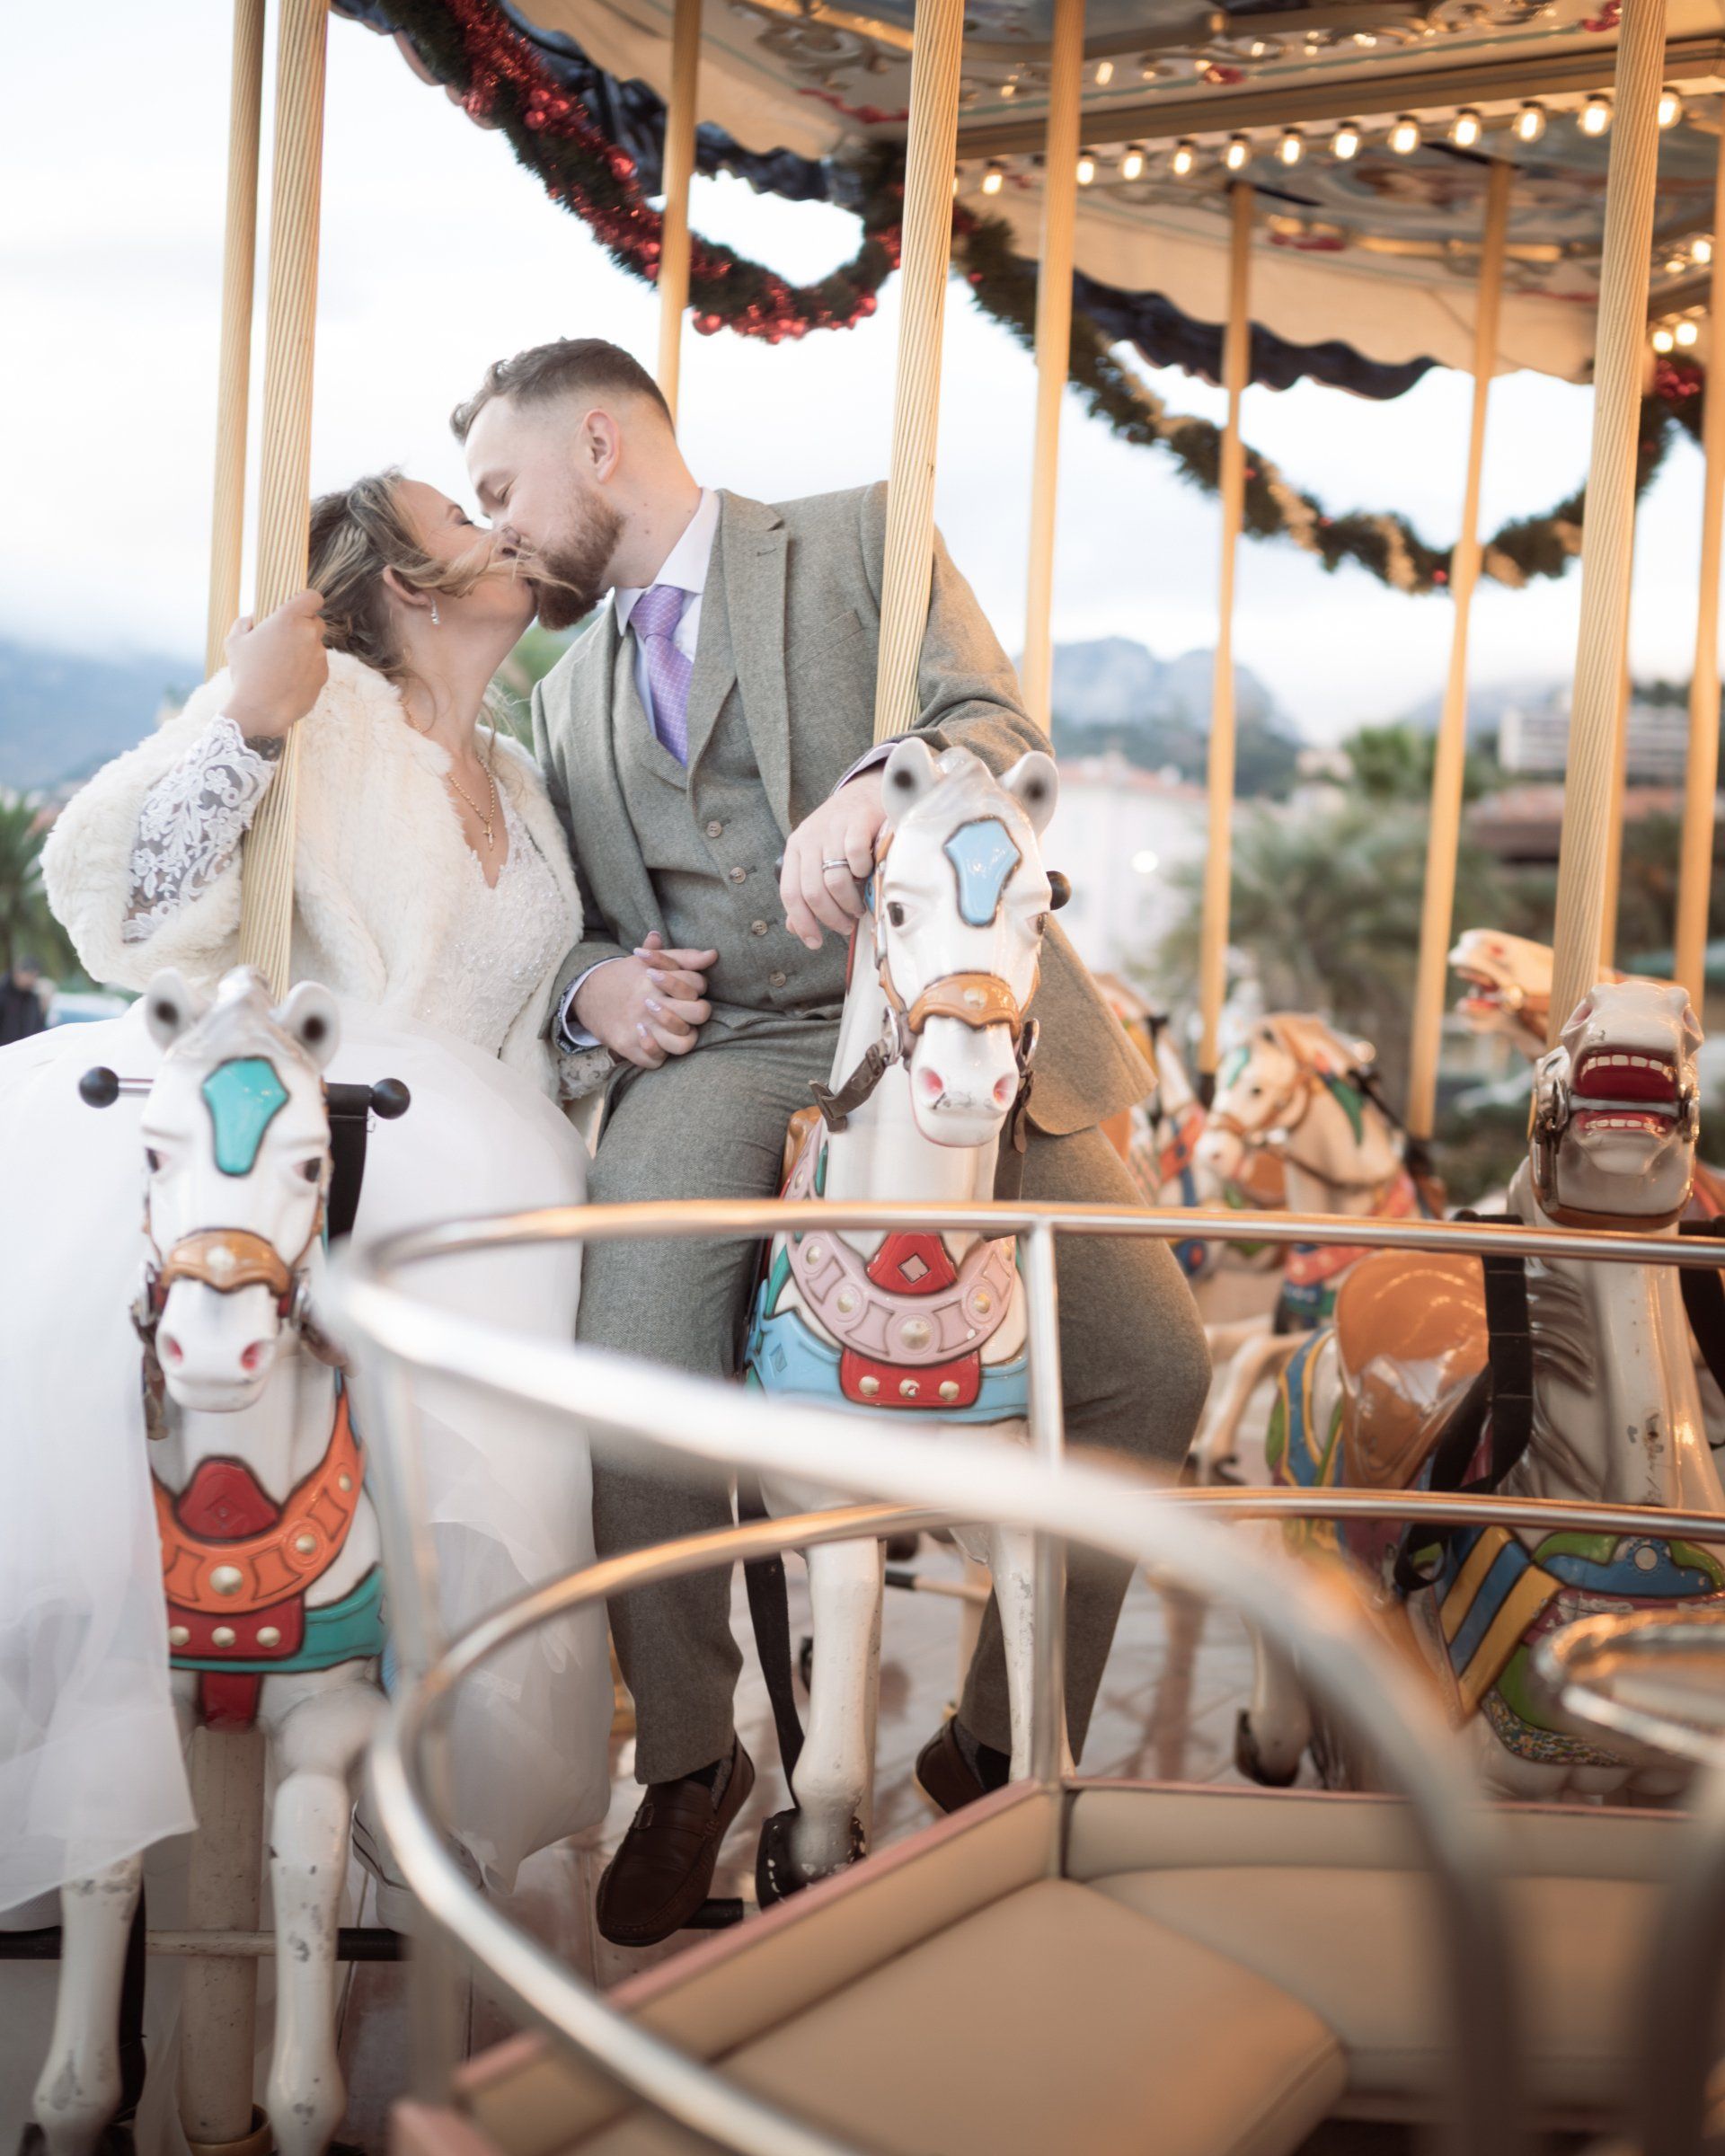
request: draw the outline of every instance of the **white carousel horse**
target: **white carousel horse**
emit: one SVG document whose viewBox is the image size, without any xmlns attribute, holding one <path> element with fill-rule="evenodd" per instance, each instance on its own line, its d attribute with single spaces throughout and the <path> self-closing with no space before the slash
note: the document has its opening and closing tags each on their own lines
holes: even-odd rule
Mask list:
<svg viewBox="0 0 1725 2156">
<path fill-rule="evenodd" d="M 1705 1510 L 1725 1509 L 1725 1496 L 1705 1440 L 1676 1272 L 1668 1268 L 1526 1259 L 1534 1394 L 1526 1446 L 1518 1460 L 1493 1461 L 1491 1418 L 1479 1416 L 1490 1348 L 1479 1260 L 1383 1251 L 1358 1265 L 1342 1288 L 1333 1326 L 1306 1339 L 1283 1379 L 1269 1445 L 1278 1481 L 1303 1487 L 1468 1485 L 1484 1476 L 1508 1495 Z M 1654 1606 L 1725 1609 L 1725 1567 L 1715 1551 L 1645 1533 L 1616 1537 L 1464 1529 L 1404 1551 L 1393 1528 L 1349 1523 L 1340 1536 L 1316 1529 L 1298 1538 L 1356 1560 L 1384 1613 L 1404 1615 L 1496 1794 L 1664 1797 L 1681 1783 L 1668 1762 L 1615 1741 L 1608 1750 L 1570 1721 L 1535 1673 L 1529 1648 L 1544 1633 L 1589 1610 Z M 1511 1181 L 1511 1211 L 1529 1225 L 1587 1226 L 1675 1237 L 1691 1190 L 1698 1123 L 1695 1018 L 1680 987 L 1634 978 L 1594 988 L 1537 1066 L 1530 1156 Z M 1264 1780 L 1291 1780 L 1312 1729 L 1306 1704 L 1288 1666 L 1260 1642 L 1255 1697 L 1240 1727 L 1240 1762 Z"/>
<path fill-rule="evenodd" d="M 258 975 L 233 973 L 208 1009 L 170 972 L 146 991 L 148 1028 L 165 1055 L 145 1106 L 146 1272 L 134 1319 L 141 1336 L 174 1700 L 182 1727 L 263 1727 L 277 1775 L 268 1836 L 277 1948 L 276 2031 L 268 2104 L 280 2156 L 321 2156 L 346 2103 L 335 2044 L 334 1952 L 358 1762 L 384 1704 L 377 1673 L 384 1643 L 379 1538 L 340 1369 L 314 1329 L 332 1159 L 322 1074 L 339 1040 L 336 1005 L 322 988 L 303 984 L 274 1012 Z M 121 2098 L 114 2037 L 121 1969 L 144 1865 L 136 1854 L 62 1891 L 63 1940 L 56 2025 L 34 2099 L 49 2156 L 87 2156 Z"/>
<path fill-rule="evenodd" d="M 857 926 L 832 1083 L 806 1121 L 784 1195 L 837 1202 L 883 1198 L 968 1205 L 994 1196 L 1000 1144 L 1022 1145 L 1022 1114 L 1034 1045 L 1034 1022 L 1026 1021 L 1053 891 L 1037 843 L 1055 808 L 1057 781 L 1050 758 L 1031 751 L 998 782 L 969 749 L 951 747 L 938 760 L 914 737 L 893 749 L 883 779 L 891 826 L 871 886 L 871 911 Z M 748 1378 L 768 1391 L 847 1403 L 862 1414 L 912 1415 L 995 1427 L 1004 1437 L 1023 1438 L 1027 1401 L 1024 1297 L 1011 1238 L 809 1232 L 773 1239 L 748 1344 Z M 796 1809 L 767 1822 L 758 1873 L 764 1900 L 846 1867 L 867 1849 L 882 1579 L 881 1546 L 871 1542 L 827 1545 L 807 1552 L 814 1638 L 808 1736 L 792 1780 Z M 955 1534 L 966 1554 L 988 1565 L 1000 1612 L 1012 1706 L 1013 1776 L 1027 1772 L 1032 1537 L 1017 1530 L 977 1527 Z M 774 1515 L 840 1503 L 829 1489 L 774 1483 L 762 1495 Z"/>
<path fill-rule="evenodd" d="M 1237 1180 L 1252 1156 L 1268 1153 L 1281 1161 L 1290 1209 L 1381 1218 L 1408 1218 L 1429 1208 L 1403 1157 L 1402 1135 L 1372 1087 L 1370 1045 L 1347 1039 L 1320 1017 L 1280 1012 L 1255 1022 L 1248 1039 L 1225 1059 L 1197 1155 L 1200 1163 L 1218 1179 Z M 1201 1480 L 1226 1479 L 1240 1424 L 1254 1390 L 1295 1352 L 1298 1334 L 1328 1321 L 1341 1281 L 1361 1253 L 1357 1246 L 1295 1246 L 1289 1252 L 1272 1336 L 1246 1341 L 1207 1420 L 1194 1454 Z"/>
</svg>

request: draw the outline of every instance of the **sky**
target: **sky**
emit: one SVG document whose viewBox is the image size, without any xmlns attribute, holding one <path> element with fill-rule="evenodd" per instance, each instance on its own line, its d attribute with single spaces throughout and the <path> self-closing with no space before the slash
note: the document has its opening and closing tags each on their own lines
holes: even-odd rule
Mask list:
<svg viewBox="0 0 1725 2156">
<path fill-rule="evenodd" d="M 62 10 L 33 9 L 9 24 L 0 113 L 0 389 L 12 515 L 0 521 L 0 635 L 101 652 L 197 653 L 204 632 L 226 155 L 229 13 L 223 0 L 92 0 L 77 9 L 75 52 Z M 393 463 L 461 497 L 466 479 L 446 416 L 492 358 L 558 334 L 605 334 L 654 364 L 658 322 L 651 291 L 612 266 L 576 219 L 549 203 L 500 136 L 474 127 L 384 40 L 339 18 L 332 21 L 312 475 L 314 490 Z M 895 279 L 871 321 L 775 348 L 726 334 L 686 344 L 681 432 L 690 465 L 704 482 L 769 499 L 865 483 L 887 472 L 897 313 Z M 1057 641 L 1127 635 L 1167 658 L 1214 641 L 1219 513 L 1216 500 L 1182 484 L 1166 455 L 1119 444 L 1068 395 L 1063 424 L 1054 629 Z M 1395 716 L 1441 686 L 1451 631 L 1448 600 L 1393 594 L 1358 570 L 1328 575 L 1288 543 L 1245 543 L 1240 561 L 1235 651 L 1314 740 Z M 949 291 L 936 514 L 1008 649 L 1022 641 L 1034 377 L 1031 361 L 958 282 Z M 1400 508 L 1435 543 L 1455 536 L 1472 384 L 1437 369 L 1404 398 L 1379 405 L 1310 384 L 1245 396 L 1246 437 L 1332 509 Z M 1631 656 L 1638 676 L 1687 677 L 1694 632 L 1702 461 L 1685 441 L 1645 499 L 1638 536 Z M 1493 386 L 1483 527 L 1554 504 L 1585 473 L 1591 402 L 1588 391 L 1522 373 Z M 854 252 L 854 221 L 821 205 L 787 205 L 724 180 L 695 183 L 695 227 L 801 280 Z M 1573 666 L 1580 579 L 1511 592 L 1486 583 L 1473 606 L 1470 674 L 1475 682 L 1567 677 Z M 1220 393 L 1171 368 L 1148 376 L 1173 409 L 1221 417 Z M 252 469 L 261 399 L 261 269 Z"/>
</svg>

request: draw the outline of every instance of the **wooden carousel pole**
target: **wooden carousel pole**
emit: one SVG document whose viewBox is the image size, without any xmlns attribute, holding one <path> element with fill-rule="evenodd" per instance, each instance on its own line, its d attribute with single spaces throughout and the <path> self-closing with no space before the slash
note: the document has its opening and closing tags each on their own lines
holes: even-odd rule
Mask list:
<svg viewBox="0 0 1725 2156">
<path fill-rule="evenodd" d="M 1084 60 L 1084 0 L 1056 0 L 1052 37 L 1035 339 L 1038 374 L 1024 651 L 1021 677 L 1028 711 L 1047 730 L 1051 724 L 1051 619 L 1061 405 L 1069 377 L 1076 199 Z"/>
<path fill-rule="evenodd" d="M 1228 312 L 1224 338 L 1223 375 L 1228 401 L 1219 472 L 1222 524 L 1217 640 L 1215 659 L 1211 730 L 1208 771 L 1208 817 L 1199 974 L 1201 1030 L 1198 1061 L 1199 1092 L 1208 1098 L 1216 1070 L 1219 1023 L 1225 998 L 1231 888 L 1231 835 L 1235 775 L 1235 693 L 1233 641 L 1236 556 L 1244 504 L 1244 449 L 1241 428 L 1242 398 L 1249 379 L 1251 346 L 1249 266 L 1254 202 L 1252 188 L 1236 181 L 1229 190 L 1231 224 Z"/>
<path fill-rule="evenodd" d="M 1619 684 L 1612 756 L 1610 804 L 1607 818 L 1607 843 L 1601 906 L 1599 964 L 1602 970 L 1612 968 L 1615 963 L 1626 809 L 1628 731 L 1633 694 L 1632 676 L 1626 658 Z M 1631 557 L 1631 581 L 1632 589 L 1634 547 L 1632 533 Z"/>
<path fill-rule="evenodd" d="M 1725 134 L 1721 137 L 1716 168 L 1709 316 L 1712 338 L 1701 433 L 1705 459 L 1702 524 L 1701 570 L 1694 657 L 1689 702 L 1689 729 L 1675 939 L 1676 979 L 1686 987 L 1698 1015 L 1703 1010 L 1710 888 L 1712 878 L 1721 701 L 1719 633 L 1722 517 L 1725 513 L 1725 378 L 1718 395 L 1712 394 L 1714 369 L 1725 367 Z"/>
<path fill-rule="evenodd" d="M 1443 709 L 1436 743 L 1422 915 L 1413 1009 L 1407 1126 L 1412 1137 L 1429 1140 L 1433 1127 L 1465 772 L 1467 659 L 1471 605 L 1482 561 L 1478 521 L 1491 383 L 1496 364 L 1506 239 L 1513 168 L 1506 160 L 1493 161 L 1488 182 L 1475 311 L 1473 407 L 1460 530 L 1451 562 L 1452 636 Z"/>
<path fill-rule="evenodd" d="M 1617 707 L 1625 660 L 1635 496 L 1634 479 L 1658 154 L 1658 109 L 1664 55 L 1664 0 L 1624 0 L 1619 33 L 1595 361 L 1595 400 L 1583 542 L 1580 614 L 1558 882 L 1551 1023 L 1552 1040 L 1598 974 L 1608 862 Z"/>
<path fill-rule="evenodd" d="M 945 295 L 949 270 L 964 0 L 916 0 L 900 277 L 900 312 L 874 721 L 875 739 L 891 739 L 914 725 L 919 709 L 918 672 L 931 588 L 933 534 L 933 505 Z"/>
<path fill-rule="evenodd" d="M 672 38 L 672 62 L 663 148 L 664 210 L 658 282 L 659 314 L 659 384 L 675 420 L 677 412 L 684 316 L 688 307 L 692 250 L 689 209 L 690 187 L 694 171 L 702 0 L 676 0 Z"/>
<path fill-rule="evenodd" d="M 260 619 L 304 588 L 307 566 L 310 448 L 328 0 L 281 0 L 277 48 L 276 126 L 271 190 L 256 614 Z M 278 996 L 288 986 L 299 736 L 296 729 L 288 734 L 274 780 L 261 803 L 244 847 L 241 938 L 241 962 L 259 968 Z"/>
<path fill-rule="evenodd" d="M 253 302 L 265 13 L 264 0 L 234 0 L 230 103 L 228 165 L 217 407 L 217 431 L 205 674 L 213 676 L 222 665 L 226 635 L 240 610 L 252 325 Z"/>
</svg>

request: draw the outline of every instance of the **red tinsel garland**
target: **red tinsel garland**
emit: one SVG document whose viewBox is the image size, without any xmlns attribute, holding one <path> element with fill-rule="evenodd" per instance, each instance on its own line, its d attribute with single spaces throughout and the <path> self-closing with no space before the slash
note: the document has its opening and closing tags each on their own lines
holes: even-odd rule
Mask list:
<svg viewBox="0 0 1725 2156">
<path fill-rule="evenodd" d="M 442 12 L 459 33 L 468 83 L 459 101 L 473 119 L 509 129 L 513 119 L 542 143 L 557 143 L 575 154 L 558 176 L 541 174 L 549 195 L 578 214 L 617 259 L 650 282 L 658 280 L 664 218 L 641 192 L 633 160 L 599 130 L 579 99 L 562 90 L 531 45 L 488 0 L 446 0 Z M 691 291 L 694 328 L 707 336 L 724 327 L 774 343 L 801 337 L 813 328 L 846 328 L 876 312 L 878 287 L 899 262 L 899 234 L 896 225 L 869 233 L 857 263 L 812 288 L 796 288 L 773 272 L 748 266 L 757 287 L 741 306 L 718 311 L 722 291 L 740 265 L 731 251 L 695 237 L 692 242 Z"/>
</svg>

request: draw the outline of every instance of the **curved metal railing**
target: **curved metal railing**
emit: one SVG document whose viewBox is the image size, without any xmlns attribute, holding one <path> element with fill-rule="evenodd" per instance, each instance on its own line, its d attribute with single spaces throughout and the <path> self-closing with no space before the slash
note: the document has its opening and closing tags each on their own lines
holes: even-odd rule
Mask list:
<svg viewBox="0 0 1725 2156">
<path fill-rule="evenodd" d="M 1316 1241 L 1465 1252 L 1534 1248 L 1550 1258 L 1718 1266 L 1719 1253 L 1655 1237 L 1327 1216 L 1045 1206 L 960 1206 L 720 1202 L 560 1208 L 405 1231 L 349 1259 L 338 1286 L 341 1323 L 365 1346 L 360 1381 L 379 1491 L 402 1683 L 372 1765 L 378 1803 L 404 1873 L 440 1931 L 486 1966 L 527 2018 L 597 2063 L 651 2107 L 744 2156 L 850 2156 L 831 2138 L 768 2105 L 614 2010 L 483 1899 L 448 1855 L 435 1821 L 435 1730 L 455 1686 L 512 1639 L 557 1614 L 636 1586 L 774 1550 L 876 1534 L 936 1518 L 987 1518 L 1038 1529 L 1045 1555 L 1068 1539 L 1122 1556 L 1293 1639 L 1314 1693 L 1369 1743 L 1390 1780 L 1405 1791 L 1429 1862 L 1440 1879 L 1455 2061 L 1455 2145 L 1480 2156 L 1517 2145 L 1517 2059 L 1494 1833 L 1428 1698 L 1409 1674 L 1291 1563 L 1240 1564 L 1228 1537 L 1192 1515 L 1428 1517 L 1604 1531 L 1645 1528 L 1647 1508 L 1375 1492 L 1169 1491 L 1141 1472 L 1063 1458 L 1054 1233 Z M 436 1257 L 550 1241 L 764 1236 L 795 1226 L 1013 1233 L 1021 1237 L 1028 1305 L 1031 1457 L 969 1434 L 915 1432 L 684 1375 L 599 1349 L 535 1340 L 414 1299 L 397 1276 Z M 898 1503 L 748 1524 L 603 1562 L 525 1596 L 446 1645 L 437 1634 L 435 1575 L 411 1444 L 413 1383 L 423 1374 L 540 1406 L 605 1432 Z M 1039 1622 L 1032 1772 L 1047 1786 L 1057 1779 L 1058 1626 Z M 1725 1516 L 1659 1514 L 1665 1532 L 1725 1539 Z M 1058 1568 L 1038 1562 L 1039 1609 L 1054 1607 Z"/>
</svg>

